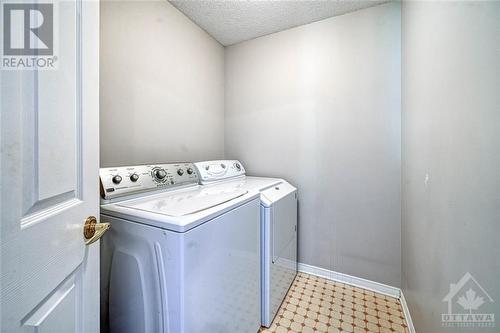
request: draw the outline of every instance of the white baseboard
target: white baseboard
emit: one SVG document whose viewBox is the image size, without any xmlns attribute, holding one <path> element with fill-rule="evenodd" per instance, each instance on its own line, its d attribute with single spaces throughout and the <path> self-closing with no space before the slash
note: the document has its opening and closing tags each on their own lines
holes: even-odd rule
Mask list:
<svg viewBox="0 0 500 333">
<path fill-rule="evenodd" d="M 409 309 L 404 296 L 404 294 L 401 290 L 400 301 L 401 305 L 403 310 L 404 316 L 406 320 L 410 333 L 416 333 L 412 320 Z"/>
<path fill-rule="evenodd" d="M 396 287 L 390 286 L 377 282 L 353 276 L 347 274 L 341 273 L 310 265 L 302 263 L 298 263 L 298 270 L 302 272 L 332 280 L 342 283 L 348 284 L 375 292 L 391 297 L 399 299 L 401 294 L 401 290 Z"/>
</svg>

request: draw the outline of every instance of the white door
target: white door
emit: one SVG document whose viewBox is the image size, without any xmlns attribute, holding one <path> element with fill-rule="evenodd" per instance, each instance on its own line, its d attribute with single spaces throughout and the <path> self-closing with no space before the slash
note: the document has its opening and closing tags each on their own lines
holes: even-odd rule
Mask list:
<svg viewBox="0 0 500 333">
<path fill-rule="evenodd" d="M 86 246 L 83 237 L 83 223 L 89 215 L 98 216 L 98 132 L 98 101 L 99 5 L 97 1 L 61 1 L 55 8 L 57 16 L 54 27 L 58 37 L 57 70 L 0 70 L 1 90 L 0 139 L 1 155 L 0 171 L 1 251 L 1 307 L 0 332 L 99 332 L 99 242 Z"/>
</svg>

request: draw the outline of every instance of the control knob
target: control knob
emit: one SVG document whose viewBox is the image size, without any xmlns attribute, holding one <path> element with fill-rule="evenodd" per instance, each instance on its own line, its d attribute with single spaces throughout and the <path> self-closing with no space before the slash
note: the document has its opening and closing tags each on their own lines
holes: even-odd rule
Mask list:
<svg viewBox="0 0 500 333">
<path fill-rule="evenodd" d="M 157 169 L 154 173 L 155 177 L 160 180 L 164 179 L 166 177 L 166 173 L 165 170 L 161 169 Z"/>
<path fill-rule="evenodd" d="M 185 173 L 184 172 L 183 169 L 178 169 L 177 172 L 178 175 L 181 176 Z"/>
<path fill-rule="evenodd" d="M 130 174 L 130 179 L 132 182 L 136 182 L 139 178 L 139 175 L 135 173 L 131 175 Z"/>
<path fill-rule="evenodd" d="M 234 165 L 238 171 L 241 170 L 241 165 L 239 163 L 235 163 Z"/>
<path fill-rule="evenodd" d="M 122 177 L 120 175 L 116 175 L 112 177 L 112 181 L 114 184 L 118 184 L 122 181 Z"/>
<path fill-rule="evenodd" d="M 193 174 L 193 169 L 192 168 L 188 168 L 187 171 L 187 172 L 189 175 Z"/>
</svg>

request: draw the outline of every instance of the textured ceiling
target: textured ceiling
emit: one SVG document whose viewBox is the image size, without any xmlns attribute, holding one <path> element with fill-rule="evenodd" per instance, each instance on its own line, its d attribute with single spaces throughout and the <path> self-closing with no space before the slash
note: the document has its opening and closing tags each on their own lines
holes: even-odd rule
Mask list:
<svg viewBox="0 0 500 333">
<path fill-rule="evenodd" d="M 357 1 L 351 0 L 254 0 L 247 1 L 237 0 L 169 0 L 172 4 L 222 44 L 226 46 L 293 27 L 309 23 L 387 2 L 389 0 L 361 0 Z"/>
</svg>

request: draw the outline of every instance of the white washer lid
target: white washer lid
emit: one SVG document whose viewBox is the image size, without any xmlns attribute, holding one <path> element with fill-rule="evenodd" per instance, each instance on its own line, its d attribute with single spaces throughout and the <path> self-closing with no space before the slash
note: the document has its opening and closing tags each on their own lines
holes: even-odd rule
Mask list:
<svg viewBox="0 0 500 333">
<path fill-rule="evenodd" d="M 207 188 L 209 189 L 187 191 L 160 197 L 146 198 L 125 202 L 122 204 L 118 203 L 117 206 L 120 206 L 160 214 L 177 217 L 193 214 L 221 204 L 242 196 L 249 192 L 243 189 L 219 188 Z"/>
</svg>

